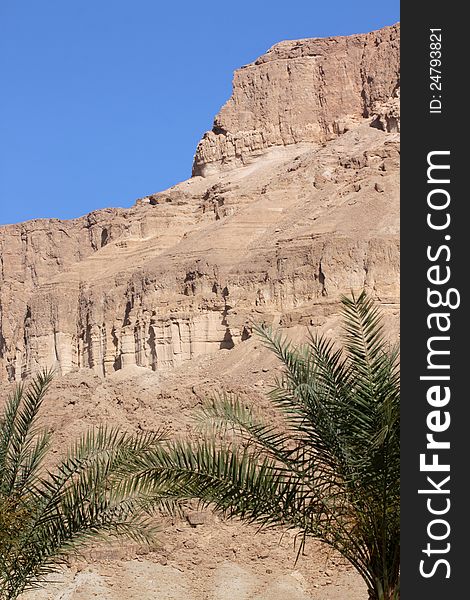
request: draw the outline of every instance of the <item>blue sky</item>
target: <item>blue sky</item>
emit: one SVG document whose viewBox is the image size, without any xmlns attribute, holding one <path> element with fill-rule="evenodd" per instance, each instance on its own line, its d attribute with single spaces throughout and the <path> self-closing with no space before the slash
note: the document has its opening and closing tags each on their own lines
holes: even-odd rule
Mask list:
<svg viewBox="0 0 470 600">
<path fill-rule="evenodd" d="M 252 61 L 280 40 L 366 32 L 397 22 L 399 18 L 399 0 L 344 0 L 261 2 L 239 0 L 231 2 L 122 0 L 0 0 L 0 67 L 2 91 L 0 98 L 0 223 L 11 223 L 39 217 L 72 218 L 106 206 L 131 206 L 137 198 L 166 188 L 190 176 L 193 155 L 200 136 L 212 126 L 213 117 L 230 95 L 232 74 L 235 68 Z"/>
</svg>

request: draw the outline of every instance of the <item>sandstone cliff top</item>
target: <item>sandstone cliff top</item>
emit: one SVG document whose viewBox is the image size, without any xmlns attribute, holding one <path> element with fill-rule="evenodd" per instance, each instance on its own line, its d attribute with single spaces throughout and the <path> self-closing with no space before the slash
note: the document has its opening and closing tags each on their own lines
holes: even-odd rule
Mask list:
<svg viewBox="0 0 470 600">
<path fill-rule="evenodd" d="M 302 142 L 322 144 L 349 129 L 351 124 L 372 115 L 380 104 L 386 103 L 396 96 L 400 85 L 399 44 L 400 27 L 396 24 L 370 33 L 342 37 L 314 38 L 280 42 L 252 63 L 236 71 L 234 75 L 232 95 L 215 118 L 212 130 L 205 134 L 197 147 L 193 167 L 193 175 L 207 176 L 212 173 L 247 164 L 273 146 L 285 146 Z"/>
<path fill-rule="evenodd" d="M 303 38 L 292 40 L 286 40 L 279 42 L 274 45 L 264 54 L 251 63 L 244 66 L 247 67 L 277 60 L 282 60 L 313 56 L 323 56 L 330 51 L 332 46 L 343 43 L 355 45 L 364 45 L 368 43 L 375 37 L 378 43 L 382 43 L 388 40 L 392 42 L 399 42 L 400 30 L 400 24 L 398 23 L 393 25 L 369 32 L 344 36 L 333 36 L 323 37 Z"/>
</svg>

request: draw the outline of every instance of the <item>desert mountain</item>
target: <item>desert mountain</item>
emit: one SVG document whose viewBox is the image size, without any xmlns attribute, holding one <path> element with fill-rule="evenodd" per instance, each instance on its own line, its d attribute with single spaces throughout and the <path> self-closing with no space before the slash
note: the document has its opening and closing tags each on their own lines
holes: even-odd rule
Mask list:
<svg viewBox="0 0 470 600">
<path fill-rule="evenodd" d="M 215 387 L 237 392 L 266 407 L 265 392 L 278 365 L 252 333 L 252 323 L 266 322 L 281 328 L 296 341 L 304 337 L 307 327 L 335 333 L 340 295 L 365 288 L 383 305 L 392 332 L 397 324 L 399 290 L 399 25 L 364 35 L 282 42 L 234 74 L 232 95 L 197 146 L 191 178 L 167 190 L 137 200 L 132 209 L 103 209 L 73 220 L 37 220 L 0 227 L 0 377 L 6 389 L 43 367 L 54 366 L 59 375 L 44 407 L 60 447 L 84 428 L 104 420 L 134 431 L 166 425 L 176 433 L 190 430 L 192 409 Z M 35 593 L 34 598 L 66 598 L 82 600 L 97 596 L 111 600 L 169 598 L 235 600 L 363 599 L 363 585 L 338 557 L 324 552 L 314 543 L 296 567 L 292 540 L 269 531 L 253 538 L 253 530 L 206 515 L 201 524 L 169 523 L 161 546 L 144 558 L 135 549 L 95 550 L 92 567 L 70 567 L 61 586 Z"/>
<path fill-rule="evenodd" d="M 233 94 L 197 147 L 192 178 L 162 192 L 138 200 L 133 208 L 101 210 L 71 221 L 35 220 L 0 229 L 1 278 L 0 307 L 0 371 L 2 379 L 19 380 L 41 367 L 54 365 L 62 375 L 83 368 L 103 376 L 135 364 L 159 372 L 201 355 L 235 347 L 250 337 L 250 322 L 263 320 L 282 325 L 297 323 L 320 325 L 334 309 L 341 293 L 365 287 L 384 303 L 398 302 L 398 160 L 399 28 L 395 26 L 365 35 L 280 42 L 256 61 L 234 73 Z"/>
</svg>

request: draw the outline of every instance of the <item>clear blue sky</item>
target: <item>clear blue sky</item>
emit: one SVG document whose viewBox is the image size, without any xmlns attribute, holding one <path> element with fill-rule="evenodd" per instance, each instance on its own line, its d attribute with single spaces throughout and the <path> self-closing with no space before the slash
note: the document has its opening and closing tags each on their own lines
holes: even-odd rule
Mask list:
<svg viewBox="0 0 470 600">
<path fill-rule="evenodd" d="M 74 0 L 0 0 L 0 223 L 10 223 L 40 217 L 71 218 L 105 206 L 131 206 L 137 198 L 166 188 L 190 176 L 194 150 L 203 132 L 212 127 L 213 117 L 230 95 L 233 70 L 253 60 L 276 42 L 286 39 L 358 33 L 375 29 L 399 21 L 399 0 L 246 1 Z"/>
</svg>

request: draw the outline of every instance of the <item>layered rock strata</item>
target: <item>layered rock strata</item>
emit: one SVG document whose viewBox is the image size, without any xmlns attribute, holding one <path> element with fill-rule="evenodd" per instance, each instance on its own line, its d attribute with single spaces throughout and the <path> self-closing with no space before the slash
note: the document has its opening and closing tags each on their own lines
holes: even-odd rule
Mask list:
<svg viewBox="0 0 470 600">
<path fill-rule="evenodd" d="M 368 34 L 343 37 L 308 39 L 282 42 L 274 46 L 264 55 L 251 64 L 245 66 L 235 72 L 231 97 L 215 118 L 213 129 L 205 134 L 197 147 L 192 174 L 204 176 L 223 167 L 232 167 L 234 163 L 245 164 L 271 146 L 282 146 L 304 142 L 325 142 L 341 134 L 359 120 L 372 115 L 381 104 L 396 96 L 400 83 L 399 50 L 399 26 L 395 25 Z"/>
<path fill-rule="evenodd" d="M 44 367 L 54 366 L 60 374 L 88 368 L 101 377 L 137 365 L 160 373 L 198 356 L 233 348 L 249 339 L 253 322 L 265 321 L 283 326 L 301 323 L 321 326 L 337 308 L 341 294 L 365 287 L 386 305 L 397 305 L 399 285 L 399 215 L 398 211 L 399 117 L 398 26 L 361 36 L 283 42 L 235 75 L 233 96 L 216 119 L 214 130 L 203 137 L 195 157 L 194 177 L 170 189 L 138 200 L 132 209 L 107 209 L 71 221 L 37 220 L 0 228 L 0 379 L 19 380 Z"/>
</svg>

